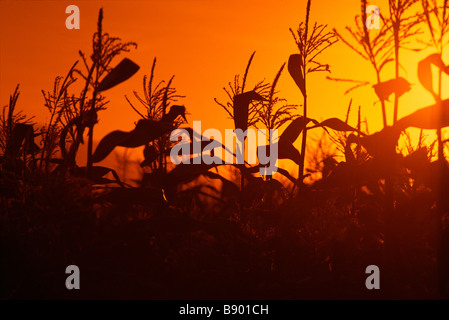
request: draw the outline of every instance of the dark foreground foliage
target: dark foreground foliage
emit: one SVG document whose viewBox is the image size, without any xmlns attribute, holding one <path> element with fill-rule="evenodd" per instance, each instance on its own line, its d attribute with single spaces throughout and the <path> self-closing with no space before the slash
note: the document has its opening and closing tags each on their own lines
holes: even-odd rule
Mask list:
<svg viewBox="0 0 449 320">
<path fill-rule="evenodd" d="M 3 198 L 2 221 L 1 239 L 2 267 L 2 298 L 125 298 L 148 299 L 247 299 L 251 298 L 286 299 L 325 298 L 388 298 L 415 299 L 442 298 L 438 285 L 447 284 L 447 258 L 449 240 L 447 229 L 440 235 L 441 212 L 435 205 L 435 193 L 429 190 L 411 190 L 399 199 L 388 231 L 380 186 L 373 186 L 375 194 L 367 195 L 352 186 L 332 188 L 309 187 L 302 190 L 301 194 L 273 209 L 240 207 L 236 202 L 227 201 L 211 210 L 192 203 L 195 211 L 167 205 L 154 189 L 126 189 L 114 188 L 100 195 L 94 195 L 90 181 L 73 178 L 64 182 L 48 179 L 29 182 L 23 192 L 25 199 Z M 371 264 L 379 265 L 381 272 L 381 291 L 368 291 L 365 287 L 365 267 Z M 77 264 L 81 271 L 81 291 L 67 290 L 64 285 L 66 265 Z M 387 231 L 392 233 L 390 242 L 385 241 Z"/>
</svg>

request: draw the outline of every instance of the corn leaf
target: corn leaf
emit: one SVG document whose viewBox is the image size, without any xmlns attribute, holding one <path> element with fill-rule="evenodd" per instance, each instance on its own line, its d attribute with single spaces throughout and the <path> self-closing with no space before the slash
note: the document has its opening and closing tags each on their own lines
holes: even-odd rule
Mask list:
<svg viewBox="0 0 449 320">
<path fill-rule="evenodd" d="M 440 54 L 432 54 L 418 63 L 418 78 L 423 87 L 428 91 L 438 100 L 437 94 L 433 92 L 433 84 L 431 68 L 432 64 L 436 66 L 441 70 L 446 73 L 448 73 L 447 69 L 442 60 Z"/>
<path fill-rule="evenodd" d="M 325 127 L 338 131 L 343 132 L 354 131 L 358 132 L 358 130 L 348 125 L 348 124 L 341 120 L 337 118 L 329 118 L 314 126 L 315 127 L 308 128 L 311 129 L 317 127 Z"/>
<path fill-rule="evenodd" d="M 304 117 L 300 116 L 299 117 L 292 121 L 289 125 L 284 131 L 278 140 L 284 144 L 289 144 L 287 143 L 293 144 L 299 136 L 305 127 L 306 127 L 307 123 L 314 120 L 307 118 L 305 121 Z"/>
<path fill-rule="evenodd" d="M 401 119 L 396 123 L 396 127 L 401 130 L 403 130 L 409 127 L 412 127 L 424 129 L 440 129 L 449 126 L 449 99 L 448 99 L 441 102 L 431 106 L 423 108 Z"/>
<path fill-rule="evenodd" d="M 388 100 L 389 96 L 394 93 L 399 97 L 411 89 L 410 84 L 407 80 L 401 77 L 393 79 L 373 85 L 376 94 L 381 101 Z"/>
<path fill-rule="evenodd" d="M 152 145 L 146 145 L 143 152 L 144 157 L 144 161 L 141 162 L 140 166 L 143 167 L 148 166 L 157 159 L 158 155 L 158 154 L 155 147 Z"/>
<path fill-rule="evenodd" d="M 234 118 L 235 128 L 240 130 L 246 131 L 248 124 L 249 105 L 253 100 L 260 101 L 266 100 L 264 98 L 254 91 L 251 91 L 240 94 L 234 96 Z"/>
<path fill-rule="evenodd" d="M 131 148 L 134 148 L 148 144 L 151 141 L 160 137 L 165 134 L 169 133 L 174 127 L 169 123 L 161 121 L 156 121 L 145 119 L 143 120 L 139 120 L 134 130 L 127 132 L 119 131 L 121 130 L 114 131 L 106 135 L 99 143 L 92 157 L 93 162 L 98 162 L 104 159 L 112 152 L 115 147 L 119 146 Z"/>
<path fill-rule="evenodd" d="M 304 96 L 305 94 L 305 81 L 302 73 L 301 62 L 301 55 L 299 54 L 293 54 L 289 56 L 288 66 L 288 70 L 291 76 L 301 91 Z"/>
<path fill-rule="evenodd" d="M 125 57 L 115 68 L 111 70 L 100 83 L 97 90 L 99 92 L 107 90 L 127 80 L 138 71 L 140 67 L 136 64 L 130 60 Z"/>
</svg>

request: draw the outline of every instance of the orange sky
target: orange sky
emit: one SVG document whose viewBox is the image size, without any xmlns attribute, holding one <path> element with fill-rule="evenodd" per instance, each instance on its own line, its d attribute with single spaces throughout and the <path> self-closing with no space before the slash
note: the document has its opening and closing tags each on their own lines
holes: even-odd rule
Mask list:
<svg viewBox="0 0 449 320">
<path fill-rule="evenodd" d="M 306 0 L 249 1 L 227 0 L 163 0 L 121 1 L 9 1 L 1 0 L 0 8 L 0 104 L 5 105 L 16 84 L 20 83 L 21 93 L 17 106 L 29 115 L 35 115 L 38 122 L 44 124 L 47 115 L 40 89 L 51 90 L 55 76 L 64 76 L 78 56 L 78 49 L 90 54 L 92 34 L 95 30 L 99 7 L 104 7 L 104 31 L 125 41 L 136 41 L 139 48 L 114 60 L 113 65 L 126 56 L 141 66 L 140 70 L 128 81 L 104 93 L 110 101 L 107 110 L 100 113 L 100 121 L 95 130 L 95 140 L 99 139 L 113 129 L 131 130 L 139 116 L 127 105 L 124 95 L 132 96 L 133 89 L 142 92 L 142 76 L 150 73 L 153 58 L 157 56 L 156 80 L 166 79 L 175 74 L 174 84 L 180 93 L 188 96 L 179 103 L 185 105 L 190 113 L 188 121 L 202 120 L 204 129 L 211 127 L 221 129 L 234 127 L 225 112 L 213 101 L 214 96 L 223 100 L 225 95 L 222 89 L 237 73 L 243 73 L 250 54 L 257 51 L 249 78 L 249 86 L 264 78 L 271 82 L 280 67 L 297 48 L 289 31 L 290 27 L 295 28 L 305 17 Z M 345 96 L 347 85 L 326 80 L 327 73 L 311 74 L 308 82 L 309 116 L 321 120 L 330 117 L 338 117 L 344 119 L 350 98 L 354 99 L 353 106 L 362 105 L 362 118 L 367 117 L 371 133 L 382 128 L 380 104 L 372 105 L 377 99 L 372 88 L 368 86 Z M 374 83 L 375 75 L 368 63 L 340 42 L 326 51 L 319 60 L 330 65 L 333 77 L 366 80 Z M 353 24 L 354 16 L 360 12 L 360 0 L 333 1 L 329 0 L 314 0 L 312 4 L 311 22 L 317 21 L 343 32 L 344 26 Z M 402 51 L 405 70 L 401 70 L 401 75 L 414 85 L 412 90 L 400 99 L 399 117 L 406 115 L 420 107 L 432 104 L 432 97 L 421 88 L 416 77 L 417 62 L 433 50 L 429 49 L 421 53 Z M 299 91 L 285 68 L 278 87 L 291 104 L 302 104 L 302 97 Z M 73 3 L 79 6 L 81 15 L 81 30 L 67 30 L 65 26 L 66 17 L 65 8 Z M 381 12 L 387 11 L 386 0 L 372 2 L 380 7 Z M 354 108 L 350 124 L 356 126 L 356 113 Z M 392 120 L 392 107 L 390 103 L 388 111 L 390 125 Z M 393 77 L 393 72 L 384 74 L 384 81 Z"/>
</svg>

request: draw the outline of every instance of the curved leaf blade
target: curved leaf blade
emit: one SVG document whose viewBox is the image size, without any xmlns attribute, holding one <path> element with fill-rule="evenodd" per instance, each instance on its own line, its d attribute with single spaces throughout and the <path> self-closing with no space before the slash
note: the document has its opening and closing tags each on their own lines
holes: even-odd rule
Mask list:
<svg viewBox="0 0 449 320">
<path fill-rule="evenodd" d="M 289 56 L 288 66 L 288 70 L 291 76 L 294 80 L 296 84 L 299 88 L 304 96 L 305 96 L 305 83 L 304 78 L 302 74 L 301 62 L 301 58 L 302 58 L 300 54 L 293 54 Z"/>
<path fill-rule="evenodd" d="M 400 129 L 403 130 L 409 127 L 412 127 L 424 129 L 440 129 L 449 126 L 449 99 L 448 99 L 441 102 L 431 106 L 423 108 L 409 115 L 402 118 L 397 122 L 395 126 Z"/>
<path fill-rule="evenodd" d="M 323 121 L 318 125 L 322 127 L 327 127 L 334 130 L 344 132 L 353 131 L 358 132 L 358 130 L 349 125 L 343 121 L 337 118 L 330 118 Z"/>
<path fill-rule="evenodd" d="M 312 120 L 310 119 L 306 119 L 305 121 L 304 117 L 300 116 L 299 117 L 293 120 L 284 131 L 281 135 L 279 139 L 280 142 L 287 144 L 289 143 L 292 144 L 296 141 L 299 136 L 304 129 L 307 124 Z"/>
<path fill-rule="evenodd" d="M 125 57 L 115 68 L 111 70 L 100 83 L 97 89 L 98 92 L 104 91 L 109 89 L 125 81 L 135 74 L 139 69 L 140 67 L 132 61 Z"/>
<path fill-rule="evenodd" d="M 110 133 L 103 138 L 98 145 L 92 157 L 94 163 L 101 161 L 109 155 L 115 147 L 119 146 L 131 148 L 134 148 L 148 144 L 151 141 L 169 132 L 173 129 L 173 126 L 169 123 L 158 121 L 146 120 L 139 120 L 134 130 L 127 132 L 117 130 Z"/>
<path fill-rule="evenodd" d="M 240 94 L 234 96 L 234 121 L 236 129 L 240 129 L 245 132 L 248 126 L 249 109 L 249 105 L 253 100 L 260 101 L 266 100 L 263 97 L 254 91 L 251 91 Z"/>
<path fill-rule="evenodd" d="M 405 79 L 401 77 L 393 79 L 373 85 L 376 94 L 381 101 L 388 100 L 390 95 L 394 93 L 399 97 L 411 89 L 410 83 Z"/>
</svg>

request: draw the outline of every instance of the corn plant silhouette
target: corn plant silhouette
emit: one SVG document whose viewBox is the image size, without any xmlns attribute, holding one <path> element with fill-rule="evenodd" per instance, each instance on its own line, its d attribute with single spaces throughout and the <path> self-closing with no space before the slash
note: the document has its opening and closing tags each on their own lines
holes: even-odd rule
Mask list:
<svg viewBox="0 0 449 320">
<path fill-rule="evenodd" d="M 20 94 L 19 85 L 17 85 L 13 93 L 10 97 L 8 105 L 4 106 L 0 118 L 0 150 L 2 153 L 1 160 L 2 168 L 9 169 L 23 176 L 30 173 L 29 171 L 34 169 L 35 165 L 35 156 L 40 148 L 34 142 L 35 135 L 34 130 L 35 124 L 32 117 L 28 117 L 21 111 L 16 110 L 17 102 Z"/>
<path fill-rule="evenodd" d="M 234 120 L 235 129 L 240 129 L 244 131 L 248 128 L 256 125 L 259 120 L 259 112 L 263 107 L 263 102 L 270 92 L 270 84 L 266 83 L 264 80 L 257 82 L 253 89 L 249 91 L 245 91 L 248 75 L 252 62 L 256 52 L 253 52 L 247 64 L 243 78 L 240 81 L 241 75 L 235 75 L 233 83 L 228 82 L 228 87 L 223 88 L 229 100 L 225 103 L 221 102 L 214 98 L 215 102 L 226 111 L 230 118 Z M 239 166 L 241 173 L 241 188 L 243 188 L 245 175 L 242 170 L 245 170 L 245 165 Z"/>
<path fill-rule="evenodd" d="M 265 129 L 278 129 L 286 123 L 293 120 L 298 116 L 293 115 L 294 110 L 299 106 L 296 105 L 288 104 L 286 99 L 282 98 L 278 95 L 279 91 L 275 90 L 277 85 L 280 77 L 285 66 L 285 64 L 283 64 L 276 75 L 271 85 L 270 90 L 268 95 L 265 99 L 262 104 L 262 108 L 258 110 L 259 118 L 259 122 L 264 125 Z M 268 140 L 271 137 L 267 136 Z"/>
<path fill-rule="evenodd" d="M 448 1 L 446 0 L 442 1 L 442 5 L 438 5 L 438 1 L 434 0 L 430 1 L 426 0 L 422 0 L 421 2 L 423 10 L 424 20 L 427 25 L 431 38 L 431 42 L 426 44 L 429 46 L 433 46 L 436 50 L 441 59 L 447 41 L 445 41 L 449 30 L 449 18 Z M 437 95 L 434 93 L 422 83 L 433 95 L 436 101 L 442 99 L 442 75 L 443 69 L 439 67 L 438 82 L 438 90 Z M 444 147 L 441 129 L 437 129 L 438 143 L 438 159 L 444 159 Z M 442 64 L 439 60 L 438 63 Z"/>
<path fill-rule="evenodd" d="M 255 53 L 255 51 L 251 56 L 246 69 L 242 84 L 239 83 L 239 76 L 235 76 L 234 87 L 229 84 L 231 90 L 224 89 L 233 102 L 225 105 L 215 100 L 234 120 L 235 128 L 245 131 L 250 126 L 254 126 L 257 128 L 259 123 L 268 129 L 267 141 L 271 141 L 270 133 L 269 129 L 278 129 L 291 120 L 298 118 L 293 113 L 297 105 L 292 105 L 287 103 L 286 99 L 280 97 L 276 87 L 285 65 L 284 63 L 277 73 L 272 84 L 266 83 L 262 81 L 257 84 L 253 90 L 247 92 L 241 93 L 244 89 L 249 69 Z M 279 144 L 280 150 L 279 159 L 289 159 L 299 164 L 299 153 L 292 143 Z M 248 169 L 246 173 L 241 172 L 241 189 L 244 185 L 244 177 L 250 178 L 248 174 L 259 170 L 260 164 Z M 297 181 L 285 170 L 281 168 L 277 168 L 278 172 L 285 176 L 294 183 Z M 270 154 L 269 145 L 258 147 L 259 153 Z M 265 179 L 271 180 L 272 177 L 264 176 Z M 244 170 L 242 166 L 240 170 Z"/>
<path fill-rule="evenodd" d="M 404 49 L 406 44 L 407 46 L 415 36 L 421 33 L 420 27 L 422 20 L 422 14 L 410 14 L 411 9 L 418 3 L 418 0 L 389 0 L 389 17 L 386 19 L 382 19 L 389 30 L 393 35 L 395 71 L 395 80 L 400 78 L 399 72 L 400 62 L 400 48 Z M 397 122 L 399 103 L 399 97 L 404 93 L 399 90 L 395 92 L 394 109 L 393 120 L 393 124 Z"/>
<path fill-rule="evenodd" d="M 319 55 L 336 42 L 337 38 L 334 32 L 326 32 L 327 25 L 321 25 L 315 22 L 310 31 L 309 21 L 311 4 L 311 0 L 307 2 L 305 22 L 301 22 L 297 28 L 296 33 L 291 29 L 290 30 L 299 50 L 299 54 L 294 54 L 290 56 L 288 63 L 288 69 L 292 77 L 299 88 L 303 96 L 303 117 L 307 120 L 307 75 L 314 72 L 326 71 L 330 72 L 329 65 L 320 63 L 316 59 Z M 302 181 L 304 174 L 304 170 L 307 134 L 307 130 L 304 126 L 302 133 L 302 141 L 300 154 L 301 158 L 298 170 L 298 180 Z"/>
<path fill-rule="evenodd" d="M 437 129 L 438 153 L 438 160 L 441 164 L 446 163 L 444 151 L 444 146 L 442 134 L 442 128 L 449 126 L 448 100 L 442 101 L 442 73 L 448 73 L 448 69 L 442 60 L 443 53 L 445 45 L 445 37 L 447 34 L 449 26 L 449 17 L 447 13 L 447 8 L 448 2 L 445 0 L 441 8 L 436 1 L 429 2 L 429 1 L 422 0 L 422 5 L 426 22 L 431 36 L 431 44 L 436 49 L 437 53 L 430 55 L 418 64 L 418 78 L 423 87 L 431 93 L 437 105 L 421 109 L 405 118 L 400 122 L 424 129 Z M 440 236 L 439 240 L 440 244 L 438 248 L 438 267 L 439 291 L 441 295 L 445 295 L 445 270 L 447 267 L 444 262 L 444 257 L 447 253 L 444 249 L 444 237 Z M 444 227 L 441 222 L 444 216 L 444 200 L 445 196 L 444 191 L 444 166 L 441 165 L 441 168 L 437 174 L 440 178 L 437 188 L 439 191 L 437 204 L 440 210 L 439 217 L 438 231 L 442 236 L 444 233 Z M 433 90 L 433 82 L 431 69 L 431 65 L 437 66 L 439 71 L 438 75 L 437 94 Z"/>
<path fill-rule="evenodd" d="M 140 68 L 129 59 L 124 59 L 112 70 L 110 64 L 114 58 L 123 52 L 128 52 L 132 46 L 137 48 L 137 44 L 133 42 L 128 42 L 122 43 L 120 39 L 116 37 L 111 37 L 108 33 L 104 33 L 102 28 L 103 18 L 103 10 L 100 8 L 97 25 L 97 30 L 93 38 L 93 52 L 90 57 L 91 63 L 90 65 L 84 53 L 80 51 L 79 53 L 86 69 L 86 74 L 78 69 L 75 70 L 86 82 L 81 98 L 80 105 L 80 113 L 86 112 L 88 119 L 87 127 L 88 131 L 87 173 L 89 175 L 92 168 L 93 159 L 92 158 L 93 132 L 94 127 L 97 121 L 97 112 L 103 108 L 107 102 L 104 101 L 104 97 L 100 95 L 100 92 L 111 88 L 131 77 Z M 92 96 L 89 101 L 86 101 L 86 95 L 90 86 L 93 90 Z M 82 137 L 82 132 L 78 140 Z"/>
<path fill-rule="evenodd" d="M 51 163 L 57 163 L 61 164 L 67 157 L 67 151 L 65 146 L 67 135 L 71 136 L 71 141 L 75 141 L 75 133 L 72 127 L 76 124 L 82 122 L 82 116 L 79 114 L 77 106 L 80 100 L 68 92 L 69 88 L 77 79 L 73 77 L 75 68 L 79 61 L 76 61 L 71 68 L 62 82 L 62 77 L 55 77 L 53 92 L 41 90 L 45 101 L 44 105 L 48 110 L 50 114 L 50 118 L 46 127 L 41 130 L 43 135 L 43 145 L 41 151 L 39 170 L 43 169 L 45 173 L 49 173 Z M 59 145 L 59 156 L 62 158 L 56 158 L 58 155 L 58 143 Z M 46 166 L 43 168 L 44 162 Z"/>
<path fill-rule="evenodd" d="M 276 87 L 278 83 L 285 66 L 285 64 L 283 64 L 277 73 L 270 87 L 269 91 L 262 102 L 262 106 L 258 111 L 258 123 L 262 124 L 267 130 L 268 134 L 266 138 L 268 142 L 272 141 L 271 133 L 270 129 L 275 129 L 279 130 L 284 124 L 297 118 L 297 116 L 293 114 L 297 106 L 296 105 L 288 104 L 287 100 L 281 97 Z M 279 144 L 279 153 L 278 155 L 279 159 L 289 159 L 299 164 L 299 153 L 293 145 L 285 144 Z M 281 168 L 277 168 L 278 172 L 282 174 L 296 184 L 296 181 L 287 171 Z M 269 145 L 257 147 L 258 149 L 263 148 L 258 154 L 262 151 L 262 154 L 270 154 Z M 273 177 L 264 175 L 264 179 L 270 179 Z M 261 166 L 255 166 L 258 168 Z"/>
<path fill-rule="evenodd" d="M 174 124 L 174 120 L 179 116 L 185 117 L 185 107 L 181 106 L 172 106 L 169 113 L 159 121 L 155 121 L 150 119 L 142 119 L 138 121 L 134 129 L 129 132 L 125 132 L 118 130 L 111 132 L 101 139 L 92 157 L 92 162 L 99 162 L 112 152 L 115 147 L 120 146 L 130 148 L 134 148 L 145 145 L 158 138 L 169 133 L 177 127 Z"/>
<path fill-rule="evenodd" d="M 50 114 L 49 122 L 36 133 L 34 127 L 19 114 L 16 117 L 21 124 L 15 129 L 27 142 L 35 136 L 40 136 L 42 148 L 34 147 L 31 164 L 34 166 L 39 163 L 37 168 L 48 175 L 57 164 L 57 171 L 63 177 L 68 170 L 78 174 L 91 175 L 93 179 L 98 181 L 102 172 L 110 171 L 117 177 L 114 170 L 99 167 L 93 172 L 91 157 L 93 128 L 97 120 L 97 112 L 104 109 L 108 102 L 100 93 L 126 80 L 138 70 L 138 66 L 128 59 L 125 59 L 114 68 L 110 67 L 111 60 L 121 53 L 129 51 L 131 46 L 137 46 L 132 42 L 122 43 L 119 38 L 112 37 L 102 31 L 103 10 L 100 9 L 98 19 L 97 30 L 93 38 L 93 52 L 90 58 L 92 64 L 90 65 L 84 53 L 79 51 L 86 70 L 86 74 L 77 68 L 79 60 L 74 63 L 65 77 L 56 77 L 52 91 L 42 91 L 45 106 Z M 83 135 L 86 128 L 89 130 L 88 159 L 86 168 L 77 168 L 75 159 L 79 146 L 83 142 Z M 18 97 L 18 87 L 10 102 L 9 119 L 5 126 L 7 133 L 12 129 L 14 116 L 13 115 L 14 107 Z M 68 92 L 72 85 L 78 80 L 79 75 L 84 81 L 84 87 L 79 96 Z M 6 154 L 17 151 L 17 142 L 13 148 L 10 142 L 9 147 L 5 149 Z M 89 93 L 89 89 L 93 89 L 91 98 Z M 67 143 L 71 145 L 67 151 Z M 39 152 L 39 158 L 34 158 Z M 7 135 L 11 136 L 12 131 Z"/>
<path fill-rule="evenodd" d="M 389 16 L 384 16 L 381 12 L 382 27 L 377 31 L 369 31 L 364 23 L 367 19 L 367 0 L 361 0 L 361 14 L 355 17 L 355 29 L 346 26 L 346 30 L 361 48 L 358 48 L 334 29 L 339 39 L 363 58 L 369 61 L 375 71 L 376 77 L 376 82 L 373 86 L 375 92 L 378 97 L 381 104 L 383 124 L 385 128 L 388 124 L 385 101 L 388 101 L 390 95 L 394 93 L 393 123 L 397 122 L 399 103 L 399 99 L 402 95 L 410 90 L 410 83 L 405 79 L 400 76 L 399 70 L 401 65 L 399 55 L 401 48 L 405 48 L 417 35 L 422 33 L 419 27 L 422 21 L 422 14 L 410 14 L 418 0 L 389 0 Z M 395 78 L 388 80 L 382 80 L 381 74 L 387 64 L 394 62 Z M 330 79 L 338 81 L 356 82 L 357 84 L 348 90 L 348 92 L 361 86 L 367 85 L 370 82 L 341 79 Z M 411 50 L 420 50 L 415 48 L 408 48 Z"/>
<path fill-rule="evenodd" d="M 411 89 L 409 82 L 400 76 L 399 70 L 400 64 L 400 51 L 421 33 L 420 27 L 424 17 L 420 14 L 412 14 L 417 0 L 395 0 L 389 1 L 389 11 L 387 17 L 381 13 L 382 25 L 380 29 L 370 31 L 365 27 L 367 0 L 361 0 L 361 15 L 355 17 L 356 29 L 346 28 L 349 33 L 359 46 L 355 46 L 338 33 L 339 38 L 354 51 L 371 63 L 376 74 L 377 83 L 372 86 L 380 101 L 382 108 L 382 116 L 384 127 L 382 131 L 359 139 L 360 143 L 365 147 L 369 154 L 373 155 L 376 160 L 386 164 L 385 187 L 385 198 L 384 207 L 387 213 L 385 235 L 389 260 L 393 259 L 396 241 L 392 227 L 397 216 L 394 204 L 396 196 L 394 190 L 399 178 L 394 169 L 398 165 L 396 161 L 396 146 L 401 133 L 407 126 L 403 126 L 407 120 L 398 121 L 399 98 Z M 394 92 L 393 126 L 389 128 L 387 117 L 385 103 Z M 394 62 L 394 78 L 386 81 L 382 79 L 385 67 L 389 62 Z M 355 140 L 354 136 L 349 136 L 347 142 L 350 146 Z M 418 52 L 418 48 L 408 48 Z M 367 83 L 363 82 L 353 88 Z M 411 116 L 408 121 L 413 122 Z"/>
<path fill-rule="evenodd" d="M 229 82 L 227 87 L 223 88 L 228 98 L 226 103 L 218 101 L 216 97 L 214 100 L 220 107 L 224 109 L 231 119 L 233 119 L 235 124 L 242 128 L 247 128 L 255 125 L 259 120 L 259 111 L 263 105 L 261 101 L 264 101 L 260 97 L 267 97 L 271 86 L 263 80 L 256 83 L 253 89 L 243 96 L 239 95 L 246 93 L 245 89 L 247 84 L 247 80 L 250 68 L 256 52 L 253 52 L 251 55 L 246 67 L 245 72 L 242 78 L 239 74 L 235 75 L 233 82 Z M 236 100 L 235 97 L 237 97 L 237 103 L 243 106 L 237 111 L 234 109 Z M 239 119 L 234 119 L 237 112 Z M 245 104 L 249 101 L 248 108 Z M 242 99 L 242 103 L 238 101 Z M 251 94 L 254 99 L 251 99 Z"/>
<path fill-rule="evenodd" d="M 437 104 L 441 104 L 438 115 L 433 114 L 432 117 L 437 117 L 443 119 L 448 117 L 447 112 L 444 108 L 444 102 L 441 102 L 442 98 L 442 73 L 447 73 L 448 71 L 442 60 L 444 48 L 447 43 L 447 38 L 449 27 L 448 0 L 442 0 L 442 6 L 435 0 L 430 2 L 426 0 L 422 0 L 421 3 L 423 8 L 425 20 L 431 37 L 431 44 L 436 49 L 437 53 L 428 57 L 419 63 L 418 70 L 418 75 L 421 83 L 433 96 Z M 438 229 L 440 233 L 438 252 L 438 268 L 439 290 L 441 295 L 445 295 L 445 273 L 448 265 L 444 263 L 447 253 L 444 249 L 444 227 L 441 221 L 444 216 L 444 210 L 440 210 Z M 438 158 L 441 168 L 445 167 L 441 164 L 446 163 L 444 149 L 445 146 L 443 140 L 442 127 L 437 127 L 438 154 Z M 440 168 L 439 172 L 440 180 L 438 183 L 439 192 L 438 203 L 438 208 L 444 208 L 444 204 L 445 194 L 443 190 L 445 189 L 444 174 L 444 170 Z M 439 68 L 438 79 L 438 93 L 433 92 L 429 62 L 434 64 Z"/>
<path fill-rule="evenodd" d="M 149 78 L 146 74 L 143 79 L 143 98 L 135 91 L 133 92 L 135 97 L 145 109 L 147 114 L 141 113 L 137 107 L 133 105 L 129 98 L 125 95 L 126 99 L 132 108 L 139 114 L 142 119 L 149 120 L 160 123 L 161 121 L 166 122 L 172 122 L 175 128 L 182 124 L 182 120 L 187 121 L 185 116 L 186 112 L 185 107 L 181 106 L 173 106 L 171 104 L 186 96 L 178 94 L 176 88 L 172 86 L 174 76 L 171 77 L 167 83 L 163 80 L 155 84 L 155 79 L 156 58 L 154 58 L 151 71 Z M 168 139 L 167 135 L 162 135 L 157 138 L 146 143 L 144 150 L 144 160 L 141 164 L 142 167 L 148 167 L 153 171 L 167 172 L 167 166 L 166 157 L 173 143 Z M 171 111 L 167 112 L 168 108 Z"/>
<path fill-rule="evenodd" d="M 364 59 L 370 62 L 375 72 L 376 76 L 377 86 L 382 85 L 381 74 L 382 70 L 388 63 L 392 61 L 393 50 L 391 44 L 393 40 L 391 35 L 390 35 L 386 24 L 382 24 L 381 28 L 372 36 L 365 26 L 365 22 L 367 18 L 366 11 L 366 0 L 361 0 L 361 14 L 355 17 L 355 29 L 346 26 L 346 29 L 355 42 L 361 47 L 360 49 L 353 44 L 334 28 L 334 31 L 338 38 L 350 48 Z M 383 124 L 385 128 L 387 125 L 387 119 L 385 102 L 386 98 L 381 95 L 379 98 L 381 103 Z M 358 81 L 358 84 L 349 89 L 347 93 L 354 89 L 369 83 L 365 81 Z M 347 81 L 349 80 L 333 79 L 339 81 Z"/>
</svg>

